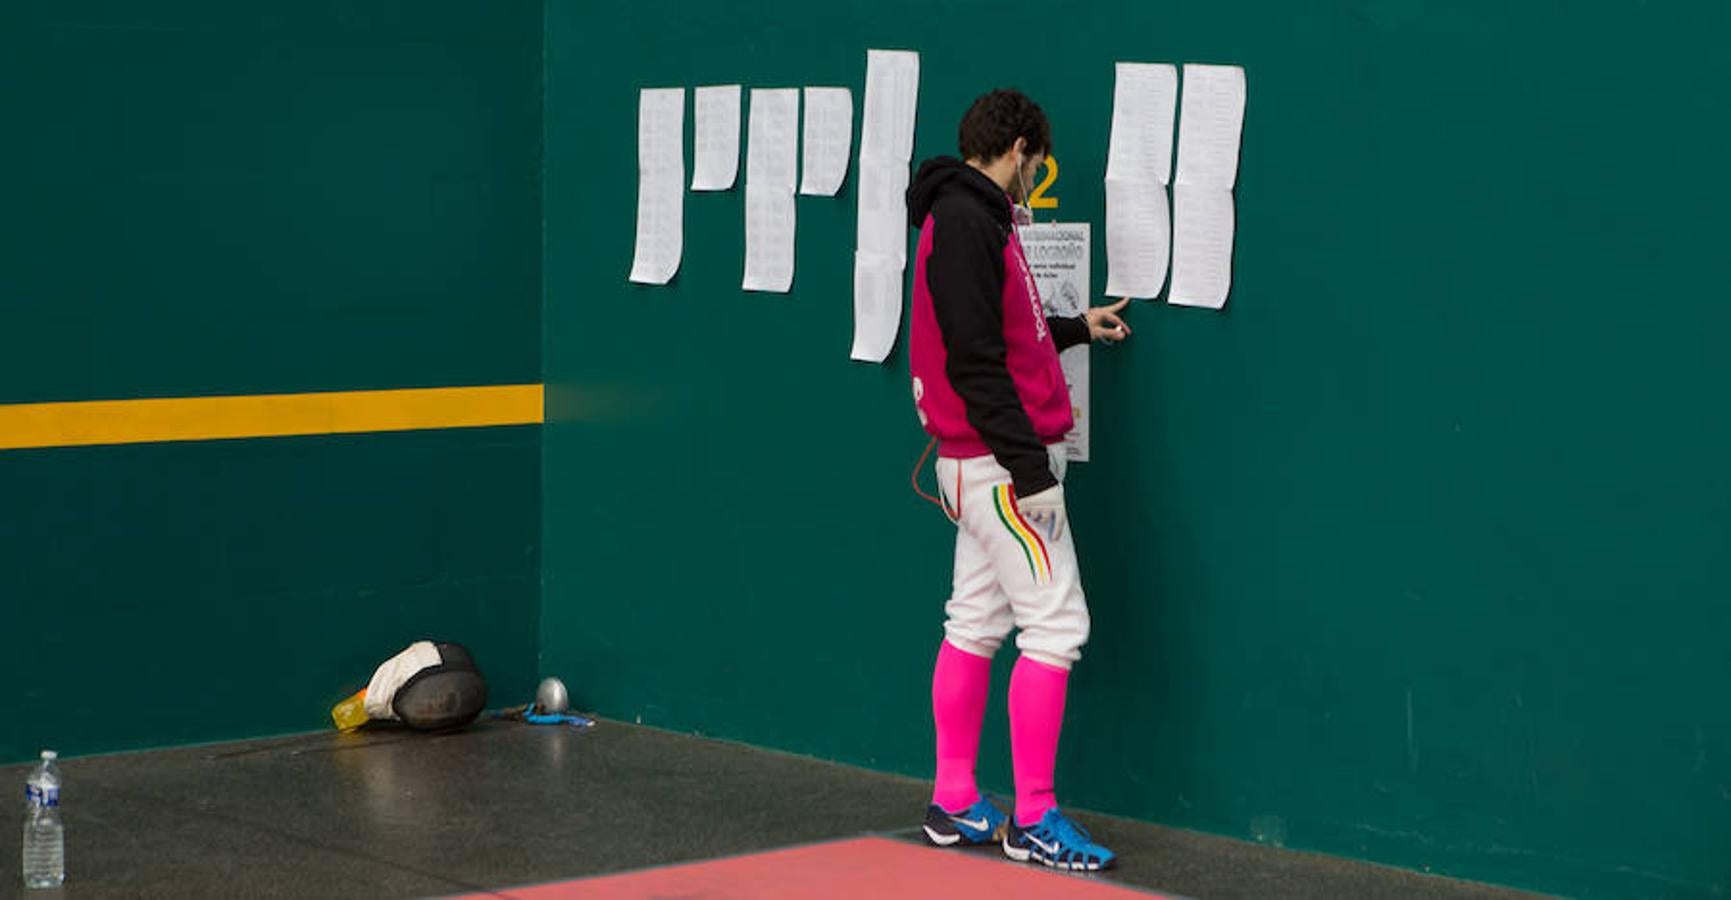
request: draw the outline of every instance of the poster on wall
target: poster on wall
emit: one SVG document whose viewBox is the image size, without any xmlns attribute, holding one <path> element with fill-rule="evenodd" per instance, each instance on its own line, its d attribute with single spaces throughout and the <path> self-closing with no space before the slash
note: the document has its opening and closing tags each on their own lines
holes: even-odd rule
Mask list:
<svg viewBox="0 0 1731 900">
<path fill-rule="evenodd" d="M 1047 315 L 1069 317 L 1082 315 L 1087 309 L 1090 292 L 1091 228 L 1089 223 L 1051 223 L 1022 227 L 1019 232 L 1025 255 Z M 1089 461 L 1089 345 L 1085 343 L 1065 350 L 1060 357 L 1072 403 L 1075 425 L 1065 440 L 1066 458 L 1073 462 Z"/>
</svg>

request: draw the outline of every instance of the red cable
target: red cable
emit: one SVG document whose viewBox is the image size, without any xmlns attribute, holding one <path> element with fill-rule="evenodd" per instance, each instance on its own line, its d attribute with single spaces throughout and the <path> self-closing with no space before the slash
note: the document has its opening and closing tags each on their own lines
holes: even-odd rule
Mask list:
<svg viewBox="0 0 1731 900">
<path fill-rule="evenodd" d="M 928 443 L 917 463 L 912 473 L 911 479 L 914 491 L 921 497 L 942 509 L 946 509 L 945 504 L 941 498 L 931 495 L 924 491 L 920 483 L 919 476 L 937 443 L 935 436 Z"/>
</svg>

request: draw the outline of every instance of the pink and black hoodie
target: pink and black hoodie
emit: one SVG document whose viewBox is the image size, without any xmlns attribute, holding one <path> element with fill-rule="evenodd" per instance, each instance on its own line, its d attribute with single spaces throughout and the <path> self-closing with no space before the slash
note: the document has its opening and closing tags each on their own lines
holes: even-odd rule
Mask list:
<svg viewBox="0 0 1731 900">
<path fill-rule="evenodd" d="M 1050 468 L 1046 446 L 1060 442 L 1073 426 L 1073 409 L 1057 353 L 1090 340 L 1084 318 L 1046 317 L 1012 222 L 1010 197 L 986 175 L 955 158 L 942 157 L 923 162 L 907 192 L 910 226 L 921 230 L 916 256 L 909 345 L 915 400 L 923 426 L 938 440 L 941 457 L 970 458 L 991 454 L 1011 475 L 1016 496 L 1025 497 L 1058 483 Z"/>
</svg>

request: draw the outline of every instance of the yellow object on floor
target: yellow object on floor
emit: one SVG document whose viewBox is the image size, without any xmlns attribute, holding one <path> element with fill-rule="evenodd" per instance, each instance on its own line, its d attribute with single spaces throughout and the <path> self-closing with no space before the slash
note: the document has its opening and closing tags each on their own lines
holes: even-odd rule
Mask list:
<svg viewBox="0 0 1731 900">
<path fill-rule="evenodd" d="M 365 709 L 366 690 L 362 689 L 333 707 L 331 714 L 336 727 L 342 732 L 352 732 L 370 721 Z"/>
</svg>

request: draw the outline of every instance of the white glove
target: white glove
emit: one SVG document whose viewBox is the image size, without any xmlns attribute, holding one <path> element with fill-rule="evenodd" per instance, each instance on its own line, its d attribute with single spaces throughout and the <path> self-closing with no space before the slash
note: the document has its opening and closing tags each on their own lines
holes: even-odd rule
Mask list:
<svg viewBox="0 0 1731 900">
<path fill-rule="evenodd" d="M 1067 516 L 1062 484 L 1054 485 L 1024 498 L 1016 498 L 1017 509 L 1028 522 L 1044 533 L 1048 540 L 1057 540 L 1063 531 Z"/>
</svg>

